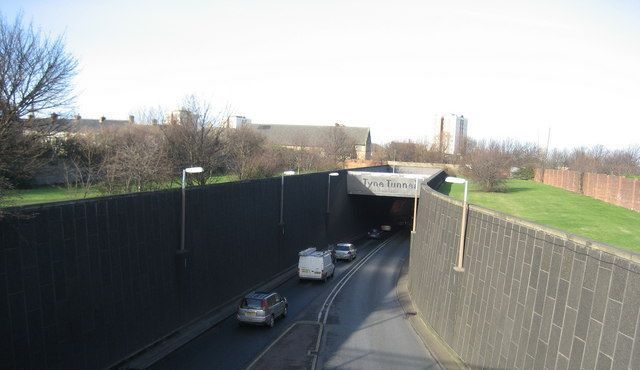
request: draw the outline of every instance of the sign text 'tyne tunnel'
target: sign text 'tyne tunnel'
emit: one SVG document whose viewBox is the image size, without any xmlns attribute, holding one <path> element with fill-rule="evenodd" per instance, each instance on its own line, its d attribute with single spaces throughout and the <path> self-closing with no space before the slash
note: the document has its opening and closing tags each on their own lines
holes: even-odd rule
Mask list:
<svg viewBox="0 0 640 370">
<path fill-rule="evenodd" d="M 347 188 L 348 194 L 357 195 L 383 196 L 412 198 L 417 195 L 419 198 L 419 192 L 415 191 L 423 182 L 428 181 L 434 176 L 438 174 L 442 170 L 433 168 L 429 169 L 422 168 L 418 169 L 412 168 L 400 168 L 396 173 L 382 172 L 348 171 Z"/>
</svg>

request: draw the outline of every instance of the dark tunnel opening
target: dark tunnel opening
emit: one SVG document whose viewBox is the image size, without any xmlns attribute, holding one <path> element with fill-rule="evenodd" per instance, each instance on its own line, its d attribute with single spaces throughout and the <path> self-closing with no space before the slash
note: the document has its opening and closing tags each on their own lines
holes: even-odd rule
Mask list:
<svg viewBox="0 0 640 370">
<path fill-rule="evenodd" d="M 413 222 L 414 202 L 414 198 L 394 197 L 364 196 L 365 195 L 349 195 L 354 200 L 363 216 L 371 222 L 371 228 L 378 228 L 382 225 L 389 225 L 396 229 L 402 228 L 411 230 Z"/>
</svg>

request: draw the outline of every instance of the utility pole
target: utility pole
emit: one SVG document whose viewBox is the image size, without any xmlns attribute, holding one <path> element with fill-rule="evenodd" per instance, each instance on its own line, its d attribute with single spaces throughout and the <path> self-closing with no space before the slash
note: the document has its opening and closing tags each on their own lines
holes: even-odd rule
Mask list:
<svg viewBox="0 0 640 370">
<path fill-rule="evenodd" d="M 548 130 L 548 134 L 546 146 L 545 153 L 545 162 L 548 158 L 548 154 L 550 141 L 551 127 L 549 127 Z"/>
</svg>

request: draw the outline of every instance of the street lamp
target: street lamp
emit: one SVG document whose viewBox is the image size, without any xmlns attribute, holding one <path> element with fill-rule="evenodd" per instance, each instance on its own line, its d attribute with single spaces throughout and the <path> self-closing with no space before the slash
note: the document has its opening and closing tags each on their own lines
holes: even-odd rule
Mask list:
<svg viewBox="0 0 640 370">
<path fill-rule="evenodd" d="M 283 210 L 284 189 L 284 177 L 287 176 L 294 175 L 295 173 L 294 171 L 290 170 L 286 171 L 284 171 L 281 176 L 281 186 L 280 207 L 280 220 L 279 225 L 282 229 L 282 233 L 284 236 L 284 231 Z"/>
<path fill-rule="evenodd" d="M 466 179 L 455 177 L 447 177 L 445 180 L 446 182 L 454 184 L 464 184 L 463 208 L 462 212 L 461 225 L 460 239 L 458 256 L 457 260 L 457 264 L 454 268 L 455 271 L 460 272 L 464 271 L 463 265 L 464 245 L 466 228 L 467 210 L 468 206 L 467 201 L 468 181 Z"/>
<path fill-rule="evenodd" d="M 414 201 L 413 220 L 413 224 L 412 233 L 415 233 L 416 229 L 417 206 L 417 205 L 419 194 L 419 180 L 422 178 L 418 176 L 415 176 L 415 186 Z"/>
<path fill-rule="evenodd" d="M 182 219 L 181 226 L 181 238 L 180 251 L 182 252 L 184 251 L 185 237 L 185 186 L 186 174 L 189 173 L 189 174 L 202 173 L 203 171 L 203 167 L 191 167 L 189 168 L 183 169 L 182 174 L 182 212 L 181 221 Z M 186 265 L 186 259 L 185 262 Z"/>
<path fill-rule="evenodd" d="M 332 172 L 328 174 L 328 181 L 327 194 L 327 198 L 326 213 L 329 214 L 330 212 L 330 194 L 331 178 L 339 176 L 339 173 L 336 172 Z"/>
</svg>

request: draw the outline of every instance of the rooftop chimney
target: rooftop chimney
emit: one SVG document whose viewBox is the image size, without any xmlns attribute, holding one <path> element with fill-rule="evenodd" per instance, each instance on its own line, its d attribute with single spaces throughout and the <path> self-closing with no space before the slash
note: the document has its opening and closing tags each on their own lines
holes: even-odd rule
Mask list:
<svg viewBox="0 0 640 370">
<path fill-rule="evenodd" d="M 106 120 L 106 117 L 102 116 L 101 118 L 100 116 L 99 122 L 102 123 Z"/>
<path fill-rule="evenodd" d="M 135 123 L 135 119 L 134 115 L 129 115 L 128 120 L 130 124 L 134 124 Z"/>
<path fill-rule="evenodd" d="M 35 115 L 33 112 L 28 114 L 28 119 L 31 120 L 35 119 Z"/>
<path fill-rule="evenodd" d="M 78 114 L 74 116 L 74 119 L 77 121 L 81 120 L 82 117 Z"/>
<path fill-rule="evenodd" d="M 56 113 L 52 113 L 51 116 L 51 120 L 52 122 L 56 122 L 58 118 L 58 114 Z"/>
<path fill-rule="evenodd" d="M 153 125 L 157 125 L 158 124 L 158 120 L 154 118 L 153 120 L 152 118 L 152 123 Z"/>
</svg>

